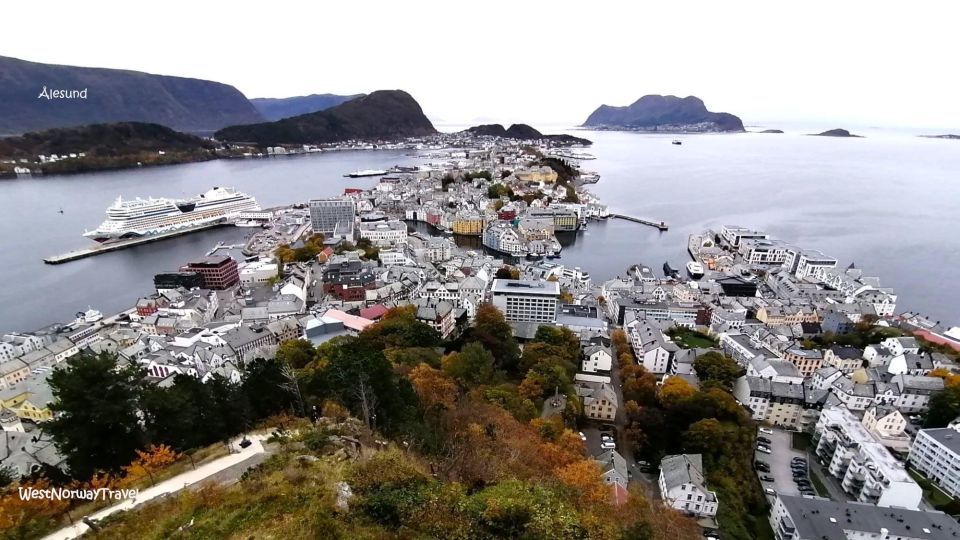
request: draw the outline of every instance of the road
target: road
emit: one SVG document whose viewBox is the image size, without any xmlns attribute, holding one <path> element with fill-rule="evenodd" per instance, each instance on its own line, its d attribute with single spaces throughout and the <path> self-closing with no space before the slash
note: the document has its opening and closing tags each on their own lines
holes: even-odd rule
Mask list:
<svg viewBox="0 0 960 540">
<path fill-rule="evenodd" d="M 248 437 L 252 444 L 246 448 L 241 448 L 237 445 L 243 438 L 239 437 L 230 442 L 230 447 L 234 453 L 210 462 L 141 491 L 136 498 L 127 500 L 84 517 L 96 522 L 115 513 L 128 510 L 159 497 L 176 492 L 199 483 L 235 481 L 245 470 L 266 458 L 265 449 L 262 443 L 269 435 L 263 434 Z M 77 538 L 90 529 L 79 517 L 74 525 L 61 529 L 45 537 L 44 540 L 65 540 Z"/>
</svg>

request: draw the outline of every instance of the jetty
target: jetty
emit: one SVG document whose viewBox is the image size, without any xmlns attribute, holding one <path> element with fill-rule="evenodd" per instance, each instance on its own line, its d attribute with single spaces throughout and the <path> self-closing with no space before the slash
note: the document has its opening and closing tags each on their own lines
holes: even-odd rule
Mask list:
<svg viewBox="0 0 960 540">
<path fill-rule="evenodd" d="M 609 217 L 621 219 L 657 228 L 661 232 L 668 230 L 668 225 L 663 221 L 659 221 L 620 214 L 610 213 Z"/>
<path fill-rule="evenodd" d="M 218 222 L 177 230 L 162 234 L 107 243 L 94 245 L 88 248 L 84 248 L 57 255 L 51 256 L 43 259 L 44 263 L 54 265 L 61 264 L 85 258 L 103 254 L 180 236 L 203 230 L 221 227 L 232 224 L 225 222 Z"/>
<path fill-rule="evenodd" d="M 245 247 L 245 244 L 228 245 L 221 241 L 216 244 L 211 250 L 206 253 L 207 256 L 211 256 L 221 249 L 228 250 L 240 249 Z"/>
</svg>

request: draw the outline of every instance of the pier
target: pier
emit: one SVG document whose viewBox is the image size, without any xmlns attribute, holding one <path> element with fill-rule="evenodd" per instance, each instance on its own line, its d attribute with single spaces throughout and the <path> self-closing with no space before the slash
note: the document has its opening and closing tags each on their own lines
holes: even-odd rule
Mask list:
<svg viewBox="0 0 960 540">
<path fill-rule="evenodd" d="M 63 254 L 51 256 L 44 259 L 44 263 L 54 265 L 61 264 L 85 258 L 103 254 L 180 236 L 194 232 L 225 226 L 232 223 L 218 222 L 184 229 L 158 235 L 95 245 L 91 247 L 71 251 Z"/>
<path fill-rule="evenodd" d="M 208 256 L 212 256 L 218 251 L 222 249 L 226 250 L 230 250 L 239 249 L 245 247 L 245 244 L 228 245 L 221 241 L 216 244 L 213 249 L 212 249 L 205 254 Z"/>
<path fill-rule="evenodd" d="M 663 221 L 657 221 L 620 214 L 610 213 L 609 217 L 621 219 L 657 228 L 661 232 L 668 230 L 668 225 Z"/>
</svg>

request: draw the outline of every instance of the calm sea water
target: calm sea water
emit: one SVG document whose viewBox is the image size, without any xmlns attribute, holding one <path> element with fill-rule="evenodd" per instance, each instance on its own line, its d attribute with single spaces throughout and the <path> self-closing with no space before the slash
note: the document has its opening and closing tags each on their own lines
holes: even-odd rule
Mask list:
<svg viewBox="0 0 960 540">
<path fill-rule="evenodd" d="M 956 323 L 960 298 L 960 247 L 955 220 L 960 194 L 960 141 L 925 139 L 910 134 L 867 130 L 863 139 L 812 138 L 801 134 L 728 134 L 685 136 L 681 147 L 669 144 L 673 137 L 615 132 L 568 131 L 595 141 L 589 152 L 598 157 L 584 166 L 601 174 L 601 181 L 589 188 L 616 212 L 667 221 L 668 233 L 617 219 L 591 224 L 565 247 L 560 262 L 589 270 L 597 281 L 624 274 L 629 265 L 642 262 L 659 272 L 664 260 L 679 268 L 689 259 L 685 249 L 687 234 L 729 223 L 761 228 L 782 239 L 833 255 L 845 266 L 852 262 L 900 293 L 899 310 L 918 310 L 936 319 Z M 0 330 L 28 330 L 70 317 L 89 305 L 108 313 L 131 307 L 139 295 L 150 293 L 154 273 L 175 268 L 204 253 L 219 241 L 238 243 L 251 231 L 227 227 L 57 266 L 44 265 L 41 258 L 85 245 L 81 232 L 100 224 L 104 210 L 116 196 L 189 196 L 216 185 L 233 186 L 254 196 L 266 207 L 339 194 L 345 187 L 373 185 L 375 179 L 343 179 L 342 174 L 360 168 L 381 168 L 415 161 L 399 152 L 369 151 L 270 159 L 223 161 L 141 170 L 1 181 L 0 250 Z"/>
</svg>

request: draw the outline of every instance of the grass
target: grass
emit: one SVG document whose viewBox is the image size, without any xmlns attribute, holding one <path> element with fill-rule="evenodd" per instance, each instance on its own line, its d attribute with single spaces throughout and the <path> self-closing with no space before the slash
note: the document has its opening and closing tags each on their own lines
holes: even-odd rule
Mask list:
<svg viewBox="0 0 960 540">
<path fill-rule="evenodd" d="M 929 504 L 935 508 L 940 508 L 951 503 L 955 500 L 938 487 L 931 481 L 916 470 L 911 468 L 908 472 L 922 489 L 924 498 Z"/>
<path fill-rule="evenodd" d="M 697 331 L 686 328 L 676 328 L 670 332 L 671 339 L 679 346 L 686 349 L 697 348 L 711 348 L 717 346 L 717 342 L 707 335 Z"/>
<path fill-rule="evenodd" d="M 792 445 L 793 449 L 801 451 L 808 451 L 812 449 L 812 434 L 801 432 L 792 432 Z"/>
</svg>

